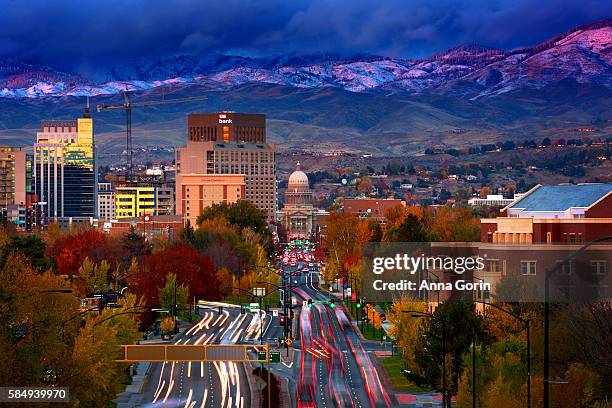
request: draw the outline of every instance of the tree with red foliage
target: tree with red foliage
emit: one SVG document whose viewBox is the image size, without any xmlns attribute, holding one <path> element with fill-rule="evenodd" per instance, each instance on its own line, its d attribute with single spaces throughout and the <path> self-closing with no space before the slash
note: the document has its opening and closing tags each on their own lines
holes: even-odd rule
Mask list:
<svg viewBox="0 0 612 408">
<path fill-rule="evenodd" d="M 165 285 L 167 273 L 176 273 L 178 285 L 186 285 L 189 289 L 189 299 L 195 297 L 200 299 L 213 300 L 220 299 L 220 287 L 213 264 L 209 258 L 198 251 L 191 245 L 187 243 L 181 243 L 176 246 L 158 251 L 144 258 L 144 272 L 128 277 L 130 292 L 145 296 L 147 304 L 159 305 L 158 292 Z"/>
<path fill-rule="evenodd" d="M 107 237 L 101 232 L 95 229 L 91 229 L 86 231 L 75 234 L 71 234 L 58 239 L 50 250 L 49 256 L 54 259 L 57 272 L 61 275 L 74 275 L 78 274 L 79 269 L 86 257 L 90 256 L 90 252 L 106 243 Z"/>
</svg>

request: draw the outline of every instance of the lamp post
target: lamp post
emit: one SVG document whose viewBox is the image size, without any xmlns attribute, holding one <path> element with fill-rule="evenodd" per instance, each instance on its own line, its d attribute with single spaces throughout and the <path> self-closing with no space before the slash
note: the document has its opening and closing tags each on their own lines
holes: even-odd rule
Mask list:
<svg viewBox="0 0 612 408">
<path fill-rule="evenodd" d="M 441 282 L 439 276 L 436 274 L 428 270 L 427 269 L 428 279 L 429 282 L 429 276 L 430 274 L 434 276 L 436 279 L 436 283 L 438 284 Z M 436 287 L 437 299 L 436 308 L 439 306 L 440 302 L 440 291 L 439 287 Z M 429 297 L 428 295 L 428 299 L 429 301 Z"/>
<path fill-rule="evenodd" d="M 442 344 L 443 348 L 442 365 L 442 372 L 443 380 L 442 378 L 443 398 L 442 397 L 443 404 L 443 408 L 447 408 L 447 396 L 446 373 L 446 320 L 440 318 L 436 316 L 431 313 L 418 311 L 402 310 L 402 313 L 409 313 L 413 317 L 429 317 L 441 322 L 442 324 Z"/>
<path fill-rule="evenodd" d="M 286 310 L 287 303 L 285 300 L 285 308 L 284 312 L 285 318 L 284 334 L 286 339 L 290 331 L 291 323 L 292 320 L 290 314 L 288 317 Z M 269 282 L 263 282 L 259 281 L 255 283 L 274 286 L 276 288 L 264 296 L 262 298 L 270 295 L 276 291 L 283 291 L 284 293 L 288 293 L 284 286 L 279 286 Z M 295 286 L 291 286 L 291 279 L 289 279 L 290 288 L 288 292 L 291 300 L 291 292 L 296 288 L 301 286 L 306 283 L 301 283 Z M 288 356 L 288 344 L 286 347 L 287 351 Z"/>
<path fill-rule="evenodd" d="M 550 277 L 562 267 L 569 263 L 574 258 L 581 253 L 585 251 L 588 247 L 601 242 L 612 240 L 612 236 L 605 236 L 592 241 L 585 244 L 561 262 L 559 262 L 550 270 L 546 271 L 545 276 L 544 322 L 544 356 L 543 379 L 544 394 L 543 395 L 544 408 L 548 408 L 550 405 L 550 393 L 549 386 L 551 382 L 550 379 L 550 354 L 549 350 L 550 324 L 550 309 L 549 305 L 550 299 L 550 290 L 549 286 Z"/>
</svg>

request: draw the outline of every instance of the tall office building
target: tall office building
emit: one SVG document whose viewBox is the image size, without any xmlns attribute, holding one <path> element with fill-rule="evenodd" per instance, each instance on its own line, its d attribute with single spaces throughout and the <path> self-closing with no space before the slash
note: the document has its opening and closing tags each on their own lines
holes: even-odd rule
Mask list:
<svg viewBox="0 0 612 408">
<path fill-rule="evenodd" d="M 265 115 L 230 113 L 216 113 L 203 115 L 189 115 L 189 139 L 186 147 L 178 148 L 176 154 L 176 193 L 177 202 L 184 199 L 181 195 L 182 187 L 181 176 L 212 175 L 244 175 L 244 198 L 266 213 L 268 223 L 275 220 L 276 209 L 275 146 L 266 143 L 265 122 Z M 177 207 L 177 212 L 182 210 Z"/>
<path fill-rule="evenodd" d="M 110 220 L 115 219 L 115 192 L 113 188 L 111 183 L 98 183 L 97 200 L 97 218 L 105 220 Z"/>
<path fill-rule="evenodd" d="M 86 107 L 83 117 L 75 120 L 44 120 L 40 122 L 40 127 L 34 147 L 33 164 L 34 192 L 38 197 L 42 207 L 43 217 L 48 220 L 55 220 L 66 218 L 90 218 L 95 216 L 96 206 L 96 183 L 97 175 L 95 163 L 93 121 Z"/>
<path fill-rule="evenodd" d="M 25 206 L 26 202 L 27 178 L 27 172 L 26 153 L 19 147 L 0 147 L 0 207 L 6 207 L 13 204 Z"/>
<path fill-rule="evenodd" d="M 188 114 L 188 140 L 200 142 L 205 141 L 234 142 L 257 143 L 266 143 L 266 132 L 265 115 L 261 114 L 250 114 L 230 112 L 223 112 L 219 113 L 199 114 Z"/>
</svg>

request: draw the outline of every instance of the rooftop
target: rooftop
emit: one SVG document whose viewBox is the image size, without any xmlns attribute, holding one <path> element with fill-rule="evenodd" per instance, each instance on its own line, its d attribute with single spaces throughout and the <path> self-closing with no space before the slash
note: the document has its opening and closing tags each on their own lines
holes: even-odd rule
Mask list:
<svg viewBox="0 0 612 408">
<path fill-rule="evenodd" d="M 571 184 L 567 184 L 552 186 L 542 186 L 527 194 L 523 198 L 512 204 L 507 208 L 518 209 L 523 209 L 526 211 L 565 211 L 571 208 L 585 208 L 589 207 L 612 191 L 612 183 L 587 183 L 575 185 Z"/>
</svg>

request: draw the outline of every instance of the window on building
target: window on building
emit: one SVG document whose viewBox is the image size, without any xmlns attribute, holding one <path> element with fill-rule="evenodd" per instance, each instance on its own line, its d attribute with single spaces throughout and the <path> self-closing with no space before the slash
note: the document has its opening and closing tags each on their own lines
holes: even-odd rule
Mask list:
<svg viewBox="0 0 612 408">
<path fill-rule="evenodd" d="M 564 262 L 563 260 L 559 260 L 557 261 L 558 269 L 558 274 L 563 275 L 569 275 L 572 273 L 573 269 L 573 261 Z"/>
<path fill-rule="evenodd" d="M 603 260 L 594 260 L 596 261 L 591 261 L 591 272 L 596 275 L 606 275 L 607 273 L 608 265 L 607 261 Z"/>
<path fill-rule="evenodd" d="M 536 261 L 532 260 L 525 260 L 521 261 L 521 271 L 522 275 L 535 275 L 536 273 Z"/>
<path fill-rule="evenodd" d="M 488 261 L 488 268 L 489 272 L 497 273 L 502 272 L 501 269 L 501 264 L 500 260 L 492 259 Z"/>
</svg>

